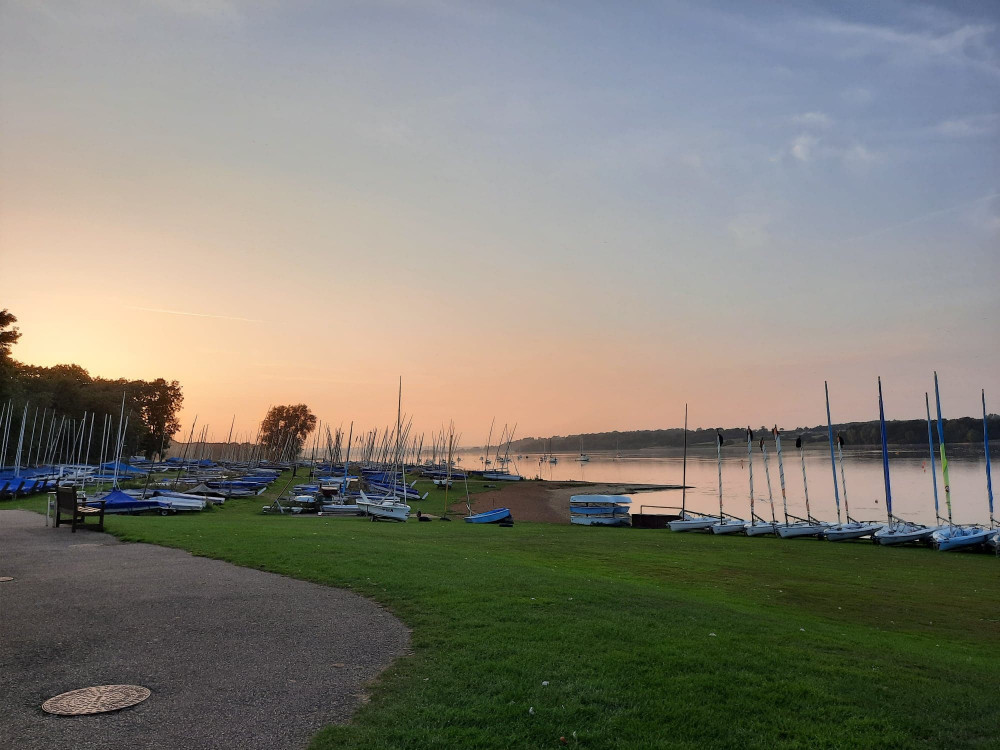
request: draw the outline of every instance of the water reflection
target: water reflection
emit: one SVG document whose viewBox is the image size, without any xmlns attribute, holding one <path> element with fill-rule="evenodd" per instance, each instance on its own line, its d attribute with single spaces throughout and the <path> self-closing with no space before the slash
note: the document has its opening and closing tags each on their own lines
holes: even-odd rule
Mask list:
<svg viewBox="0 0 1000 750">
<path fill-rule="evenodd" d="M 577 454 L 557 454 L 558 463 L 540 462 L 537 454 L 511 459 L 512 468 L 527 478 L 540 478 L 546 480 L 667 484 L 681 484 L 682 458 L 678 451 L 664 450 L 617 458 L 612 454 L 591 453 L 589 463 L 577 462 Z M 934 501 L 928 449 L 902 447 L 890 449 L 890 474 L 894 514 L 902 518 L 927 524 L 934 522 Z M 880 520 L 886 517 L 884 482 L 880 448 L 874 447 L 844 449 L 844 466 L 848 504 L 853 517 L 860 520 Z M 956 524 L 988 521 L 985 463 L 981 448 L 977 455 L 974 446 L 958 446 L 948 451 L 953 515 Z M 687 504 L 690 509 L 711 512 L 718 511 L 718 474 L 714 449 L 700 446 L 689 451 L 687 469 Z M 829 451 L 812 446 L 804 452 L 810 507 L 814 516 L 831 521 L 837 518 Z M 749 471 L 745 447 L 725 446 L 723 454 L 722 480 L 725 511 L 749 518 Z M 805 496 L 801 461 L 792 441 L 783 445 L 783 463 L 788 511 L 797 516 L 805 515 Z M 754 493 L 758 515 L 770 517 L 767 482 L 761 452 L 756 448 L 753 457 Z M 779 519 L 783 513 L 779 466 L 773 443 L 768 444 L 771 492 Z M 633 498 L 636 505 L 679 506 L 681 491 L 640 493 Z M 936 469 L 941 516 L 947 515 L 940 463 Z M 479 453 L 462 454 L 464 468 L 480 468 Z M 843 488 L 840 511 L 844 512 Z M 838 464 L 837 483 L 841 482 Z"/>
</svg>

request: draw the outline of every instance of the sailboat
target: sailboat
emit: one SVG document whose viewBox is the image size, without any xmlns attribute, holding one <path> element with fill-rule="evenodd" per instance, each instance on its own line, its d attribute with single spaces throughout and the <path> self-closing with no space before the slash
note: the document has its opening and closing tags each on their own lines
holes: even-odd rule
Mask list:
<svg viewBox="0 0 1000 750">
<path fill-rule="evenodd" d="M 370 499 L 364 492 L 360 492 L 361 500 L 357 502 L 357 506 L 374 520 L 380 518 L 404 522 L 409 518 L 410 507 L 405 501 L 405 494 L 401 498 L 394 492 L 383 497 Z M 405 465 L 402 460 L 401 441 L 402 426 L 401 421 L 401 379 L 400 377 L 397 417 L 396 444 L 396 460 L 399 472 L 394 472 L 393 482 L 395 487 L 397 473 L 405 493 L 406 488 L 405 479 Z"/>
<path fill-rule="evenodd" d="M 670 530 L 679 532 L 697 530 L 707 530 L 720 520 L 719 518 L 686 510 L 686 472 L 687 438 L 688 408 L 685 403 L 684 436 L 684 445 L 682 477 L 682 505 L 679 518 L 668 523 Z"/>
<path fill-rule="evenodd" d="M 930 542 L 934 532 L 943 528 L 939 510 L 939 500 L 936 476 L 935 456 L 929 404 L 929 394 L 925 392 L 925 402 L 928 434 L 929 452 L 934 501 L 935 515 L 938 525 L 929 526 L 913 523 L 894 516 L 890 507 L 888 508 L 889 518 L 889 524 L 874 534 L 872 539 L 877 543 L 883 545 L 895 545 L 916 542 Z"/>
<path fill-rule="evenodd" d="M 885 524 L 874 522 L 864 522 L 855 520 L 850 515 L 843 458 L 843 438 L 838 432 L 837 441 L 837 446 L 841 472 L 844 505 L 847 522 L 829 526 L 824 533 L 825 538 L 830 541 L 841 541 L 868 537 L 884 528 Z M 889 488 L 888 457 L 885 437 L 884 416 L 882 406 L 881 384 L 879 378 L 879 396 L 881 428 L 883 440 L 883 463 L 884 467 L 887 507 L 891 508 L 891 494 Z"/>
<path fill-rule="evenodd" d="M 724 440 L 722 433 L 717 431 L 717 454 L 718 476 L 719 514 L 719 522 L 712 525 L 711 529 L 714 534 L 726 534 L 740 532 L 744 531 L 747 523 L 746 520 L 725 513 L 723 506 L 723 494 L 721 464 L 721 450 Z"/>
<path fill-rule="evenodd" d="M 590 461 L 590 457 L 583 452 L 583 439 L 581 435 L 580 442 L 580 454 L 577 459 L 577 461 L 582 463 Z"/>
<path fill-rule="evenodd" d="M 772 522 L 768 522 L 755 513 L 752 452 L 753 433 L 748 425 L 747 432 L 747 450 L 749 473 L 749 493 L 751 513 L 751 521 L 745 524 L 744 531 L 747 536 L 763 535 L 776 533 L 776 521 L 774 514 L 773 497 L 771 501 Z M 768 486 L 770 495 L 770 484 L 768 475 Z"/>
<path fill-rule="evenodd" d="M 840 460 L 841 474 L 845 512 L 847 517 L 847 523 L 834 525 L 828 528 L 825 533 L 826 538 L 831 541 L 838 541 L 861 538 L 872 535 L 882 529 L 886 525 L 873 522 L 859 522 L 853 519 L 850 514 L 843 463 L 843 438 L 839 433 L 837 443 Z M 886 506 L 891 521 L 891 503 L 892 505 L 883 400 L 880 376 L 878 382 L 880 427 Z"/>
<path fill-rule="evenodd" d="M 793 538 L 811 536 L 820 537 L 824 529 L 830 525 L 812 518 L 807 500 L 806 506 L 807 514 L 807 519 L 804 519 L 788 514 L 786 490 L 783 469 L 780 432 L 775 424 L 772 433 L 775 439 L 779 467 L 779 477 L 782 495 L 785 523 L 776 525 L 776 534 L 782 538 Z M 765 466 L 766 464 L 766 451 L 765 453 Z M 761 444 L 764 442 L 762 437 Z"/>
<path fill-rule="evenodd" d="M 934 372 L 939 445 L 944 482 L 949 525 L 934 532 L 931 538 L 935 548 L 945 551 L 977 546 L 987 543 L 994 533 L 994 529 L 976 525 L 954 525 L 952 521 L 952 511 L 950 497 L 950 486 L 945 446 L 937 373 Z M 990 477 L 988 475 L 988 490 L 991 526 L 995 523 L 993 516 L 993 507 Z M 984 436 L 988 442 L 986 433 L 985 396 L 983 391 Z"/>
</svg>

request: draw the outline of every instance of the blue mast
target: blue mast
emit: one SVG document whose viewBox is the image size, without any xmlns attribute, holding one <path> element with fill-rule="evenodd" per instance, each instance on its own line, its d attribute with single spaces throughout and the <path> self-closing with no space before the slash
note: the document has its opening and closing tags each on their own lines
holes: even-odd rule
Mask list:
<svg viewBox="0 0 1000 750">
<path fill-rule="evenodd" d="M 835 495 L 835 500 L 837 509 L 838 523 L 841 523 L 841 518 L 839 492 L 837 481 L 836 461 L 834 451 L 834 442 L 830 412 L 829 398 L 827 381 L 824 381 L 824 386 L 826 398 L 826 408 L 828 420 L 828 427 L 831 463 L 833 475 L 833 480 Z"/>
<path fill-rule="evenodd" d="M 883 463 L 886 503 L 889 522 L 891 523 L 893 519 L 892 513 L 890 479 L 888 458 L 886 430 L 884 414 L 882 390 L 880 376 L 878 380 L 880 430 Z"/>
<path fill-rule="evenodd" d="M 986 474 L 991 526 L 995 526 L 993 495 L 991 479 L 991 469 L 989 447 L 988 425 L 985 401 L 985 393 L 983 389 L 982 394 L 983 416 L 984 442 L 984 447 L 986 459 Z"/>
<path fill-rule="evenodd" d="M 925 391 L 925 402 L 927 414 L 927 425 L 928 431 L 929 449 L 934 496 L 934 500 L 936 521 L 941 521 L 939 510 L 939 502 L 938 489 L 936 479 L 936 463 L 931 423 L 931 416 L 929 406 L 929 394 Z"/>
</svg>

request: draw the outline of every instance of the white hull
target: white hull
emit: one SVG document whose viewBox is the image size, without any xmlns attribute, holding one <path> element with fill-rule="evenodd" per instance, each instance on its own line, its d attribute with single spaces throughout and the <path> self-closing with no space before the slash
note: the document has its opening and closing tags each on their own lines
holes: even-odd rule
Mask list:
<svg viewBox="0 0 1000 750">
<path fill-rule="evenodd" d="M 780 523 L 776 527 L 776 532 L 780 538 L 793 538 L 813 536 L 818 537 L 828 527 L 827 524 L 799 523 L 785 525 Z"/>
<path fill-rule="evenodd" d="M 747 523 L 744 527 L 744 531 L 747 536 L 754 536 L 772 534 L 776 533 L 777 524 L 770 522 L 757 522 L 753 523 Z"/>
<path fill-rule="evenodd" d="M 746 521 L 741 519 L 726 519 L 722 522 L 716 523 L 711 527 L 713 534 L 727 534 L 743 532 L 746 527 Z"/>
<path fill-rule="evenodd" d="M 691 517 L 668 522 L 669 528 L 673 531 L 681 532 L 686 531 L 707 530 L 720 521 L 714 517 Z"/>
<path fill-rule="evenodd" d="M 362 511 L 371 516 L 378 518 L 384 518 L 389 520 L 406 521 L 410 512 L 410 506 L 400 502 L 389 499 L 377 502 L 369 500 L 365 494 L 361 492 L 362 500 L 356 504 Z"/>
<path fill-rule="evenodd" d="M 824 533 L 825 538 L 830 541 L 840 541 L 863 538 L 869 536 L 885 528 L 885 524 L 875 523 L 853 523 L 836 525 L 828 527 Z"/>
<path fill-rule="evenodd" d="M 887 526 L 876 532 L 873 536 L 874 541 L 880 545 L 889 546 L 909 543 L 924 542 L 930 542 L 933 533 L 943 527 L 917 527 L 909 524 L 892 527 Z"/>
</svg>

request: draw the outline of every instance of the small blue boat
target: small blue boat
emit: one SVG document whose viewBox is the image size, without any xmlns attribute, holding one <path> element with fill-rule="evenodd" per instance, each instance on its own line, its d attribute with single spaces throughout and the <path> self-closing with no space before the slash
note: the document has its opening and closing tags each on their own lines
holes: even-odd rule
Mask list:
<svg viewBox="0 0 1000 750">
<path fill-rule="evenodd" d="M 508 508 L 499 508 L 467 516 L 464 520 L 469 523 L 487 524 L 494 523 L 498 523 L 509 519 L 512 521 L 512 514 Z"/>
</svg>

